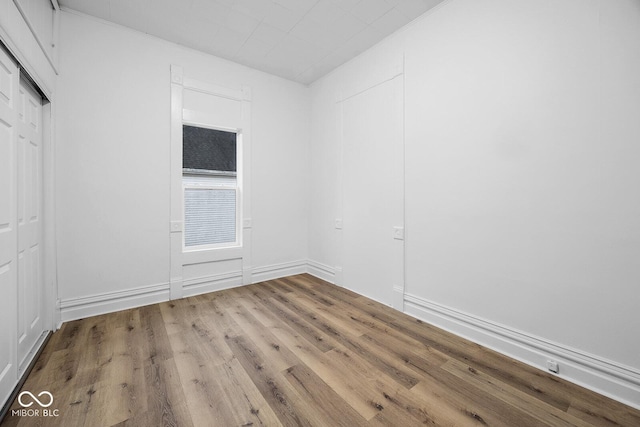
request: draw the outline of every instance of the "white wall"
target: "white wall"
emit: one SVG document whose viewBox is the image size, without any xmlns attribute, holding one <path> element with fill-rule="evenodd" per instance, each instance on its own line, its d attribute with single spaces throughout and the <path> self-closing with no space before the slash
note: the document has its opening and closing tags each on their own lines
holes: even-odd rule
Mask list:
<svg viewBox="0 0 640 427">
<path fill-rule="evenodd" d="M 405 285 L 405 310 L 540 367 L 548 357 L 560 361 L 561 375 L 640 407 L 640 341 L 632 338 L 640 326 L 638 284 L 640 280 L 640 167 L 640 9 L 640 3 L 632 0 L 579 0 L 516 2 L 504 0 L 449 0 L 389 39 L 312 85 L 311 203 L 309 257 L 320 266 L 336 267 L 341 250 L 332 222 L 337 209 L 336 194 L 343 190 L 339 172 L 341 153 L 334 92 L 354 91 L 362 77 L 380 72 L 400 52 L 404 53 L 406 230 Z"/>
<path fill-rule="evenodd" d="M 635 285 L 640 280 L 640 196 L 637 190 L 640 126 L 640 7 L 637 1 L 575 1 L 518 3 L 453 1 L 411 35 L 424 43 L 407 43 L 407 221 L 412 233 L 408 245 L 408 292 L 543 337 L 639 368 L 640 341 L 625 342 L 625 331 L 640 328 Z M 411 269 L 420 262 L 422 269 Z"/>
<path fill-rule="evenodd" d="M 147 289 L 151 298 L 136 303 L 168 298 L 170 235 L 170 64 L 180 65 L 189 77 L 233 88 L 245 85 L 252 89 L 252 213 L 253 225 L 252 266 L 262 272 L 273 266 L 307 259 L 307 140 L 309 132 L 308 91 L 306 87 L 136 32 L 70 12 L 63 12 L 61 26 L 58 119 L 57 185 L 59 286 L 63 309 L 76 310 L 77 315 L 88 312 L 76 309 L 83 306 L 91 313 L 113 309 L 104 301 L 130 299 Z"/>
</svg>

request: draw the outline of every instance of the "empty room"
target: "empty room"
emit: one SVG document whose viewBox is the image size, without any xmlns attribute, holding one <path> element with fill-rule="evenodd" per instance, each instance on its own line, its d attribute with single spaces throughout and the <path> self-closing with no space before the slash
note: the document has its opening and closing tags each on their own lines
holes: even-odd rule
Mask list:
<svg viewBox="0 0 640 427">
<path fill-rule="evenodd" d="M 640 0 L 0 0 L 0 426 L 506 426 L 640 426 Z"/>
</svg>

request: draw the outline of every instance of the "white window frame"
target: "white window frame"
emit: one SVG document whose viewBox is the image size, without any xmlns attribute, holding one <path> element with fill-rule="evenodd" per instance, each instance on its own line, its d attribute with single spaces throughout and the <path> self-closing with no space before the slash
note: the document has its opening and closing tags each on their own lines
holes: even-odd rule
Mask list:
<svg viewBox="0 0 640 427">
<path fill-rule="evenodd" d="M 182 233 L 183 239 L 183 252 L 190 252 L 208 250 L 213 250 L 242 247 L 242 202 L 241 198 L 242 174 L 243 169 L 242 154 L 242 130 L 235 128 L 228 128 L 208 125 L 196 122 L 183 120 L 183 125 L 232 133 L 236 134 L 236 186 L 224 185 L 196 185 L 198 184 L 188 185 L 183 183 L 182 197 L 183 209 L 183 224 L 186 224 L 186 211 L 184 208 L 185 200 L 184 196 L 186 188 L 207 189 L 234 189 L 236 193 L 236 236 L 234 242 L 229 242 L 214 244 L 191 246 L 186 246 L 185 232 Z"/>
<path fill-rule="evenodd" d="M 170 299 L 177 299 L 194 292 L 193 282 L 200 279 L 192 278 L 193 268 L 186 274 L 185 267 L 198 265 L 205 266 L 203 271 L 210 271 L 211 279 L 232 274 L 243 284 L 252 284 L 252 260 L 251 251 L 252 230 L 251 207 L 251 171 L 248 167 L 251 163 L 251 89 L 245 85 L 234 89 L 185 77 L 181 66 L 172 64 L 170 73 L 171 93 L 170 159 L 171 163 L 170 192 Z M 238 137 L 236 148 L 237 164 L 237 221 L 238 245 L 225 244 L 221 247 L 207 245 L 185 248 L 184 243 L 184 191 L 182 159 L 184 125 L 189 125 L 225 131 L 235 132 Z M 235 101 L 240 102 L 240 118 L 233 124 L 224 121 L 216 122 L 216 117 L 210 117 L 199 112 L 185 109 L 183 102 L 186 89 Z M 235 265 L 237 270 L 238 263 L 242 271 L 225 273 L 227 266 Z M 182 276 L 189 273 L 188 277 Z"/>
</svg>

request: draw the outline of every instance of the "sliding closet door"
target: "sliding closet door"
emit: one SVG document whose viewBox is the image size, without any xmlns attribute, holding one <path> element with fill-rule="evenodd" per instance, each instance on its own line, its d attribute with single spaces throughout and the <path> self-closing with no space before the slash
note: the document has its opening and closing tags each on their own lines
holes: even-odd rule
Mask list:
<svg viewBox="0 0 640 427">
<path fill-rule="evenodd" d="M 17 132 L 17 104 L 19 81 L 19 73 L 16 65 L 0 48 L 0 405 L 4 402 L 11 392 L 17 380 L 16 345 L 16 334 L 17 268 L 17 219 L 16 162 L 17 156 L 15 144 Z"/>
<path fill-rule="evenodd" d="M 21 79 L 17 64 L 0 48 L 0 407 L 15 387 L 19 378 L 31 361 L 44 337 L 45 325 L 43 313 L 44 309 L 44 286 L 42 270 L 43 211 L 42 108 L 42 98 L 29 84 Z"/>
<path fill-rule="evenodd" d="M 24 370 L 31 359 L 30 355 L 36 348 L 44 331 L 43 312 L 43 297 L 44 293 L 42 271 L 42 202 L 43 198 L 42 189 L 42 100 L 38 93 L 22 80 L 19 86 L 17 127 L 18 135 L 17 143 L 18 201 L 18 328 L 18 360 L 20 373 Z"/>
</svg>

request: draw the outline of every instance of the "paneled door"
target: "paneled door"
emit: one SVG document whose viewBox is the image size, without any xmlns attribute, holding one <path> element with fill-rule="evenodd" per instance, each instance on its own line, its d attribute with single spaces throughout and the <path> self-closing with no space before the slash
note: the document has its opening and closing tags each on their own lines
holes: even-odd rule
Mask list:
<svg viewBox="0 0 640 427">
<path fill-rule="evenodd" d="M 4 51 L 0 48 L 0 405 L 6 400 L 16 384 L 17 378 L 16 348 L 17 344 L 17 319 L 16 315 L 17 299 L 17 279 L 18 275 L 17 266 L 17 172 L 16 167 L 17 161 L 16 142 L 17 128 L 17 101 L 19 89 L 19 72 L 17 66 Z"/>
<path fill-rule="evenodd" d="M 43 308 L 42 245 L 43 226 L 42 187 L 42 97 L 28 84 L 22 79 L 19 86 L 17 105 L 18 110 L 17 119 L 17 205 L 18 243 L 18 365 L 20 375 L 31 360 L 30 354 L 36 349 L 44 330 Z"/>
<path fill-rule="evenodd" d="M 16 385 L 19 378 L 28 366 L 44 337 L 46 325 L 43 315 L 44 309 L 44 284 L 42 271 L 43 209 L 43 165 L 42 98 L 30 85 L 21 78 L 17 64 L 0 47 L 0 407 L 5 402 Z"/>
</svg>

